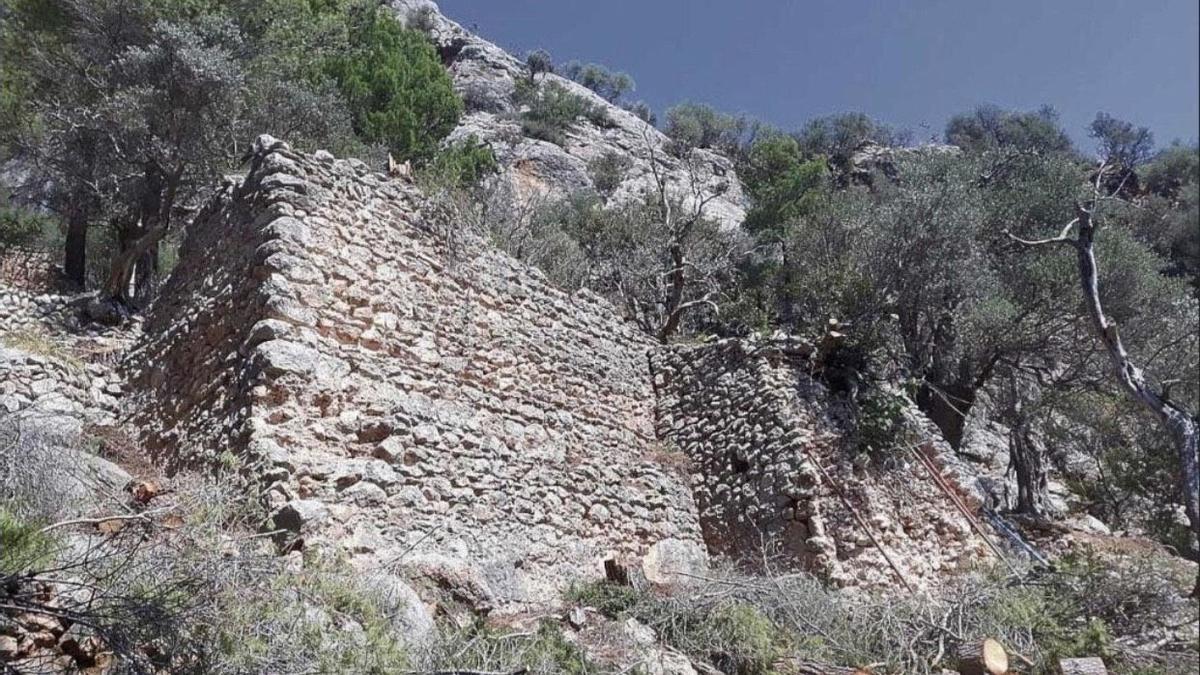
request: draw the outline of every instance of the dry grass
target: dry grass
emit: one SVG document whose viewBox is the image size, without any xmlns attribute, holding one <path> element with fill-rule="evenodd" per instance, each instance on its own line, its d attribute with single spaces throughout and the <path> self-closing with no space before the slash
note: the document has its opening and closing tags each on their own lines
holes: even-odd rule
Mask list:
<svg viewBox="0 0 1200 675">
<path fill-rule="evenodd" d="M 0 337 L 0 341 L 7 347 L 57 361 L 74 371 L 81 373 L 84 369 L 84 364 L 71 350 L 69 346 L 43 332 L 24 330 L 8 332 Z"/>
</svg>

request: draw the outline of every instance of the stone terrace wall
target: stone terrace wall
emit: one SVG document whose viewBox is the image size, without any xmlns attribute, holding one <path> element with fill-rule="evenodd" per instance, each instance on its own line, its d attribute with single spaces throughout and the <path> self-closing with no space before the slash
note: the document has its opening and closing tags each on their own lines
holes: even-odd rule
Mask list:
<svg viewBox="0 0 1200 675">
<path fill-rule="evenodd" d="M 134 388 L 146 391 L 139 416 L 150 446 L 181 459 L 233 452 L 261 475 L 277 525 L 298 532 L 307 546 L 319 541 L 343 548 L 360 567 L 405 566 L 485 607 L 514 608 L 547 600 L 572 578 L 598 577 L 608 556 L 632 562 L 644 556 L 648 574 L 668 565 L 704 563 L 697 513 L 687 479 L 657 460 L 649 361 L 652 345 L 595 296 L 559 292 L 537 273 L 496 252 L 469 250 L 453 256 L 420 225 L 420 196 L 410 184 L 372 174 L 359 162 L 336 161 L 326 153 L 302 156 L 269 139 L 260 139 L 255 164 L 241 185 L 227 188 L 192 226 L 178 267 L 146 322 L 146 340 L 132 360 Z"/>
<path fill-rule="evenodd" d="M 968 565 L 985 555 L 985 545 L 915 459 L 901 457 L 890 469 L 862 458 L 856 463 L 845 449 L 845 433 L 837 418 L 837 407 L 825 387 L 807 375 L 803 362 L 787 356 L 800 346 L 790 342 L 727 340 L 663 350 L 655 359 L 659 433 L 691 460 L 704 537 L 710 552 L 755 563 L 764 553 L 804 568 L 840 586 L 871 587 L 896 586 L 895 574 L 834 489 L 839 487 L 901 569 L 906 579 L 914 585 L 936 584 L 938 574 Z M 832 476 L 833 485 L 823 477 L 817 462 Z"/>
</svg>

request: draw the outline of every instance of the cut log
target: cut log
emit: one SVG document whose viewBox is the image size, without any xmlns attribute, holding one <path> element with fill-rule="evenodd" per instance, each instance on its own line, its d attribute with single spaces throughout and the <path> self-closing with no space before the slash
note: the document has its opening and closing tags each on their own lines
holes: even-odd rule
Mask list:
<svg viewBox="0 0 1200 675">
<path fill-rule="evenodd" d="M 1061 675 L 1107 675 L 1107 669 L 1102 659 L 1097 657 L 1090 657 L 1088 658 L 1068 658 L 1060 659 L 1058 664 Z"/>
<path fill-rule="evenodd" d="M 959 648 L 958 653 L 959 660 L 958 671 L 961 675 L 1004 675 L 1008 673 L 1009 665 L 1007 652 L 999 642 L 990 638 L 981 641 L 962 644 Z"/>
</svg>

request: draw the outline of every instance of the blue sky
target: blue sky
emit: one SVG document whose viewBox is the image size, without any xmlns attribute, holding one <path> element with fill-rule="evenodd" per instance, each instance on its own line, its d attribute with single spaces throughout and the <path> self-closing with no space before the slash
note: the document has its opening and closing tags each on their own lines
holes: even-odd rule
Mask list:
<svg viewBox="0 0 1200 675">
<path fill-rule="evenodd" d="M 574 59 L 599 62 L 630 73 L 639 85 L 635 95 L 659 111 L 681 100 L 703 101 L 726 111 L 742 112 L 791 130 L 813 116 L 848 110 L 862 111 L 896 126 L 913 130 L 918 141 L 940 133 L 948 116 L 986 102 L 1013 109 L 1033 109 L 1046 102 L 1059 110 L 1064 125 L 1082 147 L 1091 149 L 1085 128 L 1098 110 L 1151 127 L 1160 146 L 1176 138 L 1195 142 L 1200 124 L 1200 7 L 1197 0 L 543 0 L 439 0 L 443 13 L 516 53 L 543 46 L 560 62 Z"/>
</svg>

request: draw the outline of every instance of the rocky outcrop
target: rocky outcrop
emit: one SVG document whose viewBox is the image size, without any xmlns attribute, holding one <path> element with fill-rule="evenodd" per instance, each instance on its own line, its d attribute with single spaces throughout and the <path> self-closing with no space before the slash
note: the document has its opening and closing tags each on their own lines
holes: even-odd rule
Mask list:
<svg viewBox="0 0 1200 675">
<path fill-rule="evenodd" d="M 679 566 L 706 562 L 687 476 L 658 461 L 648 356 L 655 345 L 590 292 L 567 294 L 551 286 L 540 273 L 483 247 L 450 250 L 421 223 L 421 195 L 408 182 L 372 174 L 360 162 L 297 154 L 271 139 L 260 139 L 254 164 L 243 182 L 227 185 L 190 227 L 181 260 L 146 321 L 145 338 L 131 359 L 130 380 L 140 396 L 136 423 L 148 448 L 168 462 L 183 464 L 233 454 L 261 483 L 285 547 L 337 546 L 360 568 L 402 567 L 480 608 L 511 609 L 548 600 L 573 579 L 600 577 L 606 558 L 637 565 L 650 552 L 650 572 L 662 576 Z"/>
<path fill-rule="evenodd" d="M 968 567 L 987 554 L 987 546 L 915 457 L 901 450 L 884 462 L 851 452 L 845 416 L 834 396 L 809 375 L 808 347 L 792 340 L 726 340 L 700 345 L 677 346 L 658 353 L 654 365 L 658 397 L 657 420 L 660 436 L 689 460 L 705 540 L 710 552 L 757 565 L 768 559 L 772 564 L 804 568 L 840 586 L 895 587 L 899 581 L 883 551 L 896 563 L 906 582 L 915 587 L 933 585 L 946 573 Z M 939 459 L 949 453 L 943 443 L 925 447 Z"/>
<path fill-rule="evenodd" d="M 588 164 L 608 153 L 628 160 L 630 168 L 609 199 L 619 204 L 632 200 L 655 186 L 651 172 L 651 149 L 664 166 L 667 183 L 690 197 L 690 176 L 684 164 L 665 151 L 669 138 L 636 116 L 574 82 L 550 73 L 538 78 L 556 82 L 600 107 L 610 122 L 602 127 L 588 120 L 580 120 L 562 146 L 522 135 L 513 96 L 516 80 L 527 76 L 522 62 L 499 47 L 471 33 L 439 12 L 435 3 L 428 0 L 390 0 L 390 4 L 405 23 L 423 29 L 435 43 L 468 109 L 451 139 L 456 141 L 473 135 L 492 146 L 503 168 L 502 179 L 511 182 L 518 196 L 563 195 L 594 187 Z M 737 228 L 745 218 L 746 200 L 731 161 L 718 153 L 699 149 L 696 174 L 704 180 L 704 194 L 723 193 L 707 203 L 706 215 L 727 228 Z"/>
</svg>

